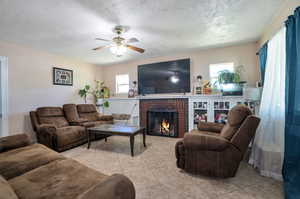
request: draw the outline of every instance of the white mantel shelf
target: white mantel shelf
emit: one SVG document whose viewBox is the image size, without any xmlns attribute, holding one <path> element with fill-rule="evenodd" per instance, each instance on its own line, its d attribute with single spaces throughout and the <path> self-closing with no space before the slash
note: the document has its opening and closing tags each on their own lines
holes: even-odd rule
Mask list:
<svg viewBox="0 0 300 199">
<path fill-rule="evenodd" d="M 152 99 L 172 99 L 185 98 L 189 99 L 196 98 L 205 98 L 210 99 L 208 98 L 220 99 L 239 98 L 243 98 L 243 96 L 224 96 L 220 94 L 202 95 L 190 95 L 186 94 L 188 95 L 153 95 L 139 96 L 131 98 L 125 97 L 112 97 L 107 100 L 135 100 Z"/>
</svg>

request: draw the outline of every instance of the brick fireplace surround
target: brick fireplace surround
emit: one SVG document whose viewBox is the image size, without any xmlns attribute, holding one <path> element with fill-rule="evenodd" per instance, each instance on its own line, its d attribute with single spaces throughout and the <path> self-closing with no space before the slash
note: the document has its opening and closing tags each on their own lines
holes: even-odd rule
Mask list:
<svg viewBox="0 0 300 199">
<path fill-rule="evenodd" d="M 147 111 L 150 109 L 160 109 L 158 108 L 167 109 L 175 109 L 178 113 L 178 137 L 181 138 L 184 136 L 185 132 L 189 131 L 188 130 L 188 99 L 183 98 L 179 98 L 177 99 L 146 99 L 140 100 L 140 125 L 146 127 L 147 125 Z"/>
</svg>

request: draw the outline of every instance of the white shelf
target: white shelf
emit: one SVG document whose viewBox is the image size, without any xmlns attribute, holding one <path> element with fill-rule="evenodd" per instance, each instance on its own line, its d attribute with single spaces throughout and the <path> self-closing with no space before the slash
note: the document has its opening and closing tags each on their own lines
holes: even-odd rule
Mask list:
<svg viewBox="0 0 300 199">
<path fill-rule="evenodd" d="M 243 99 L 243 96 L 223 96 L 220 94 L 202 95 L 193 95 L 189 94 L 183 95 L 175 95 L 169 94 L 171 95 L 164 94 L 166 95 L 153 95 L 137 96 L 133 98 L 129 98 L 125 96 L 117 96 L 106 99 L 109 100 L 134 100 L 153 99 L 170 99 L 179 98 L 198 99 L 214 99 L 224 101 L 224 99 L 230 100 L 231 99 Z"/>
</svg>

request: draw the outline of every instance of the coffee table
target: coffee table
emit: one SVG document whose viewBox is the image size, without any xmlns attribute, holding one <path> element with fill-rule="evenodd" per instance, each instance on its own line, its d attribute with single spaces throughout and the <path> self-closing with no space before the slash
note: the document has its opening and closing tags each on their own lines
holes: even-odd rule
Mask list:
<svg viewBox="0 0 300 199">
<path fill-rule="evenodd" d="M 126 136 L 130 137 L 130 144 L 131 152 L 131 156 L 134 156 L 134 138 L 136 134 L 142 133 L 143 135 L 143 144 L 145 148 L 146 146 L 146 134 L 145 129 L 144 127 L 134 126 L 125 125 L 109 124 L 103 124 L 95 127 L 92 127 L 87 129 L 88 135 L 88 150 L 90 147 L 91 142 L 90 135 L 92 134 L 111 135 Z M 107 141 L 106 137 L 105 140 L 106 141 Z"/>
</svg>

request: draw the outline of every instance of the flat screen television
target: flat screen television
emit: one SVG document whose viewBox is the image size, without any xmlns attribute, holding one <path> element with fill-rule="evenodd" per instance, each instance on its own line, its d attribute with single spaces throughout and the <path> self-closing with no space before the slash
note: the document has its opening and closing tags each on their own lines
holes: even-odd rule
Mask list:
<svg viewBox="0 0 300 199">
<path fill-rule="evenodd" d="M 138 88 L 139 94 L 143 95 L 150 94 L 176 93 L 186 93 L 190 92 L 190 59 L 180 59 L 182 60 L 177 60 L 165 62 L 156 63 L 141 65 L 138 66 Z"/>
</svg>

